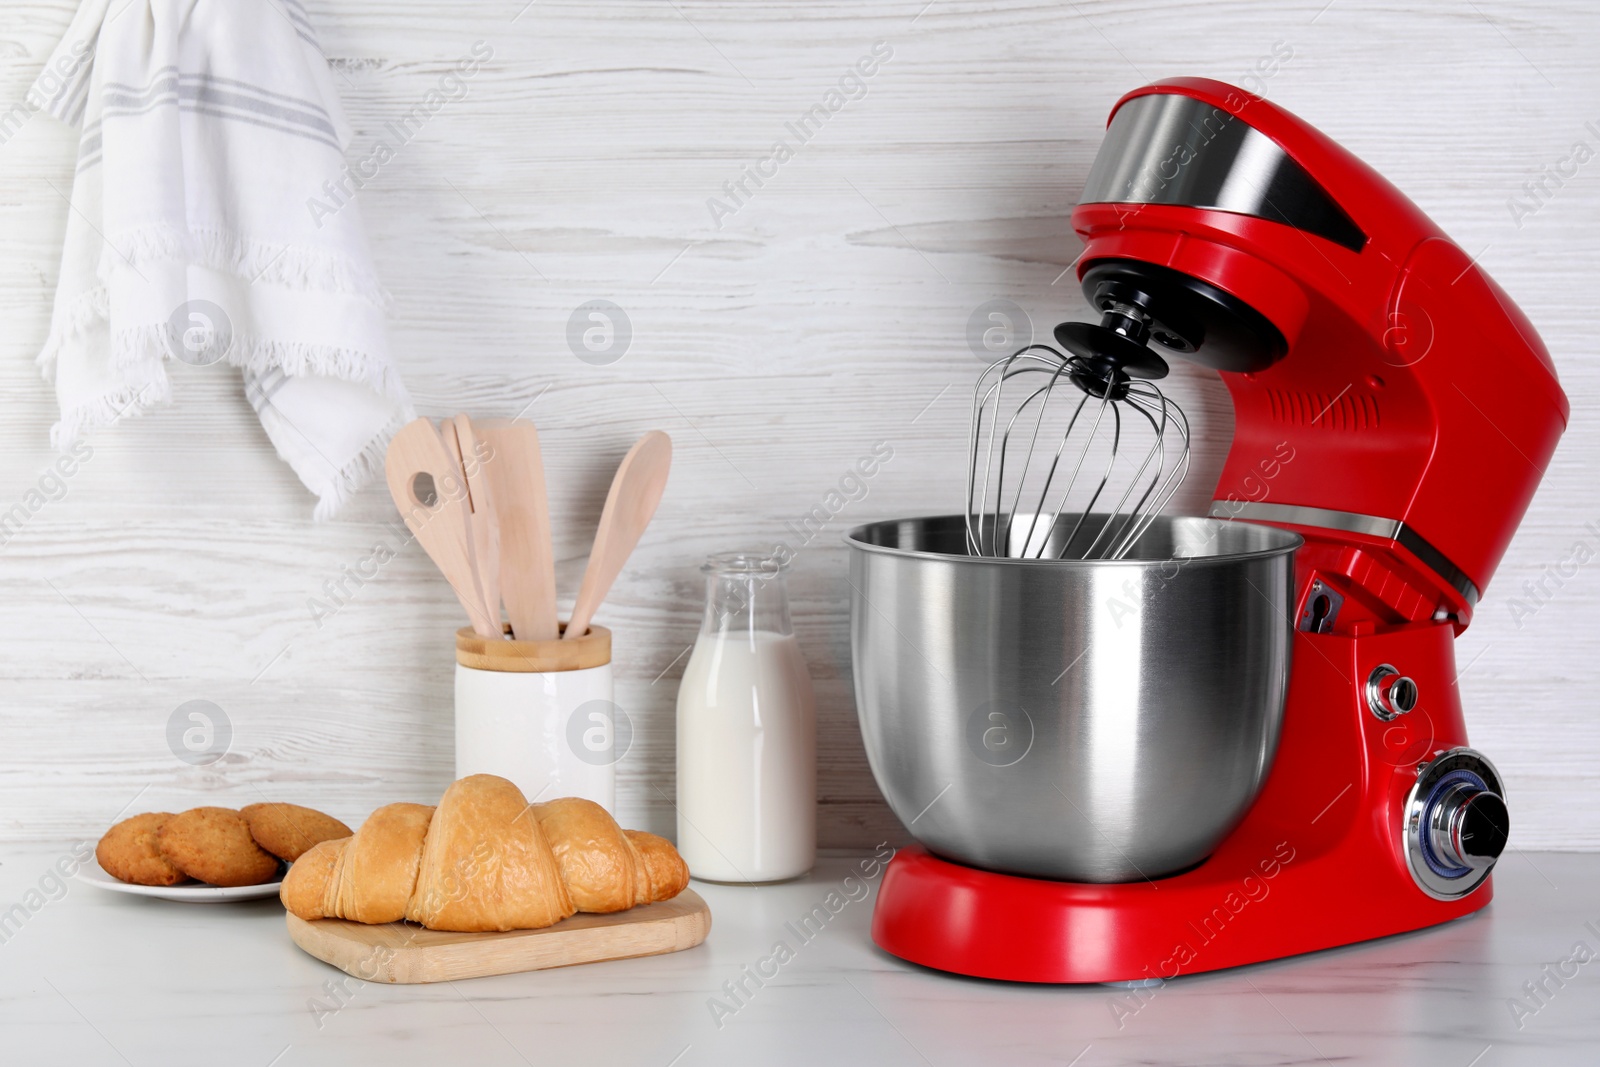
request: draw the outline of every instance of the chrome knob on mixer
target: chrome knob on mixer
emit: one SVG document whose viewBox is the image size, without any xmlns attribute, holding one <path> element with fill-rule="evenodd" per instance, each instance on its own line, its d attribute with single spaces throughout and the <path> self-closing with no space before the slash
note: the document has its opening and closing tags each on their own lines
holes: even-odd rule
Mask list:
<svg viewBox="0 0 1600 1067">
<path fill-rule="evenodd" d="M 1440 859 L 1457 868 L 1484 870 L 1492 866 L 1504 850 L 1509 830 L 1509 814 L 1506 804 L 1498 794 L 1462 783 L 1449 787 L 1433 806 L 1428 830 L 1432 849 Z"/>
<path fill-rule="evenodd" d="M 1386 722 L 1411 712 L 1416 707 L 1419 696 L 1418 687 L 1413 679 L 1400 673 L 1392 664 L 1383 663 L 1373 669 L 1366 683 L 1366 696 L 1369 709 L 1377 718 Z"/>
<path fill-rule="evenodd" d="M 1444 901 L 1467 895 L 1483 883 L 1507 844 L 1510 818 L 1500 777 L 1488 759 L 1473 749 L 1462 747 L 1442 751 L 1418 769 L 1418 778 L 1404 804 L 1402 831 L 1407 865 L 1418 886 L 1430 896 Z"/>
</svg>

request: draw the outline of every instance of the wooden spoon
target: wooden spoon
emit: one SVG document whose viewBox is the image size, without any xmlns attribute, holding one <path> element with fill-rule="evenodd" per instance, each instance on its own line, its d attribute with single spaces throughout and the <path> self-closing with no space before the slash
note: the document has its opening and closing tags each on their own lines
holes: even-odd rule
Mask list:
<svg viewBox="0 0 1600 1067">
<path fill-rule="evenodd" d="M 531 421 L 492 419 L 473 423 L 480 441 L 488 445 L 483 464 L 499 522 L 501 561 L 500 586 L 515 640 L 555 640 L 558 636 L 554 563 L 545 479 L 537 429 Z"/>
<path fill-rule="evenodd" d="M 468 523 L 467 491 L 458 462 L 431 421 L 421 417 L 401 428 L 390 442 L 385 459 L 386 479 L 393 499 L 405 523 L 446 578 L 469 617 L 475 632 L 484 637 L 502 637 L 500 629 L 491 619 L 478 586 L 473 548 Z M 425 496 L 418 492 L 422 474 L 432 480 L 432 491 Z"/>
<path fill-rule="evenodd" d="M 498 625 L 500 618 L 501 589 L 500 566 L 500 530 L 497 517 L 496 500 L 484 469 L 487 446 L 479 442 L 470 418 L 464 414 L 457 414 L 451 422 L 441 427 L 441 433 L 459 461 L 465 481 L 470 514 L 468 521 L 477 569 L 478 582 L 488 614 Z"/>
<path fill-rule="evenodd" d="M 671 463 L 671 440 L 663 431 L 651 431 L 637 442 L 619 465 L 605 503 L 580 590 L 563 637 L 574 638 L 585 635 L 591 620 L 654 514 L 666 485 Z"/>
</svg>

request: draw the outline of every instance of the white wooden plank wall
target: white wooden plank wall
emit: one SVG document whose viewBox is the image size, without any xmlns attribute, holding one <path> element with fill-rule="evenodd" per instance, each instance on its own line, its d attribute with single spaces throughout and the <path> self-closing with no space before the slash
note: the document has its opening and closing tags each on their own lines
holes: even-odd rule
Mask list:
<svg viewBox="0 0 1600 1067">
<path fill-rule="evenodd" d="M 895 457 L 798 557 L 792 583 L 797 625 L 821 698 L 821 841 L 843 847 L 899 834 L 864 765 L 851 698 L 842 531 L 855 521 L 955 508 L 970 386 L 980 364 L 963 341 L 970 312 L 992 297 L 1016 300 L 1044 328 L 1084 310 L 1063 270 L 1079 250 L 1067 223 L 1113 100 L 1146 80 L 1187 73 L 1240 80 L 1277 49 L 1293 51 L 1259 87 L 1363 156 L 1418 201 L 1523 304 L 1555 353 L 1575 414 L 1552 471 L 1459 653 L 1472 733 L 1509 777 L 1520 848 L 1600 848 L 1599 563 L 1582 568 L 1532 617 L 1514 619 L 1509 598 L 1582 539 L 1599 551 L 1600 495 L 1595 293 L 1600 274 L 1600 162 L 1590 162 L 1519 227 L 1507 200 L 1581 141 L 1600 152 L 1600 9 L 1581 0 L 1465 3 L 898 0 L 874 3 L 312 0 L 363 152 L 480 40 L 494 56 L 361 193 L 384 279 L 398 299 L 393 341 L 423 411 L 507 415 L 533 404 L 550 468 L 561 578 L 572 595 L 613 465 L 642 430 L 665 428 L 678 444 L 673 482 L 654 526 L 599 619 L 617 631 L 618 694 L 639 732 L 620 774 L 625 821 L 671 829 L 674 688 L 700 612 L 699 558 L 709 551 L 775 542 L 879 440 Z M 277 797 L 317 804 L 353 821 L 384 801 L 434 798 L 451 776 L 451 631 L 461 620 L 447 587 L 413 545 L 319 629 L 306 602 L 391 534 L 388 497 L 373 487 L 331 525 L 310 524 L 311 501 L 271 451 L 231 371 L 180 367 L 175 405 L 94 439 L 94 456 L 0 553 L 0 839 L 93 835 L 143 789 L 134 810 Z M 0 148 L 0 511 L 37 485 L 49 462 L 53 397 L 35 369 L 57 273 L 75 135 L 41 114 Z M 719 227 L 706 204 L 880 40 L 893 52 L 865 89 Z M 0 10 L 0 103 L 19 99 L 69 20 L 72 0 L 8 0 Z M 1179 367 L 1175 385 L 1200 439 L 1182 507 L 1202 507 L 1232 429 L 1225 394 L 1213 377 Z M 175 760 L 165 738 L 170 712 L 190 698 L 217 702 L 235 731 L 229 756 L 205 769 Z M 620 363 L 590 367 L 567 349 L 567 316 L 591 298 L 626 308 L 635 336 Z"/>
</svg>

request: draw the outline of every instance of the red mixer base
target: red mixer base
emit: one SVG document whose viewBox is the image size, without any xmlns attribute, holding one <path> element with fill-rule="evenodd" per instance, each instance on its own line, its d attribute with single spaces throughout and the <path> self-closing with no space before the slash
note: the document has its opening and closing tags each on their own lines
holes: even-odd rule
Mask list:
<svg viewBox="0 0 1600 1067">
<path fill-rule="evenodd" d="M 1081 983 L 1165 979 L 1294 955 L 1426 927 L 1468 914 L 1489 903 L 1489 882 L 1462 900 L 1441 902 L 1413 891 L 1410 899 L 1369 892 L 1360 881 L 1311 861 L 1302 865 L 1291 844 L 1278 853 L 1272 844 L 1246 867 L 1239 864 L 1239 849 L 1226 850 L 1191 872 L 1146 883 L 1107 885 L 1055 882 L 987 872 L 941 860 L 917 845 L 900 851 L 886 870 L 873 915 L 872 937 L 881 948 L 908 961 L 944 971 L 985 978 L 1040 983 Z"/>
<path fill-rule="evenodd" d="M 1439 900 L 1421 891 L 1407 866 L 1401 839 L 1402 812 L 1421 760 L 1466 741 L 1456 689 L 1450 625 L 1443 623 L 1354 638 L 1297 633 L 1282 742 L 1262 793 L 1245 818 L 1203 864 L 1180 874 L 1137 883 L 1093 884 L 1050 881 L 979 870 L 937 858 L 919 846 L 903 849 L 883 875 L 872 923 L 872 939 L 886 951 L 919 965 L 972 976 L 1015 981 L 1071 983 L 1164 979 L 1269 960 L 1424 928 L 1474 912 L 1490 902 L 1492 878 L 1457 899 Z M 1423 707 L 1391 723 L 1367 713 L 1351 680 L 1364 678 L 1374 663 L 1407 663 L 1425 697 Z"/>
</svg>

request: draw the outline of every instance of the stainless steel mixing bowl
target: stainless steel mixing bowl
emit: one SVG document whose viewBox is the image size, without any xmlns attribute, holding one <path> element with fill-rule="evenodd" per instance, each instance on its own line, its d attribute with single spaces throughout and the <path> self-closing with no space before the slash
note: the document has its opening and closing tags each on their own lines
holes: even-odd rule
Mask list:
<svg viewBox="0 0 1600 1067">
<path fill-rule="evenodd" d="M 990 870 L 1079 882 L 1125 882 L 1175 873 L 1202 861 L 1243 816 L 1256 797 L 1276 750 L 1286 693 L 1291 638 L 1292 556 L 1302 539 L 1276 527 L 1201 518 L 1160 517 L 1122 561 L 1026 560 L 967 556 L 962 515 L 877 522 L 851 531 L 852 648 L 859 719 L 872 772 L 894 812 L 920 842 L 947 859 Z"/>
</svg>

